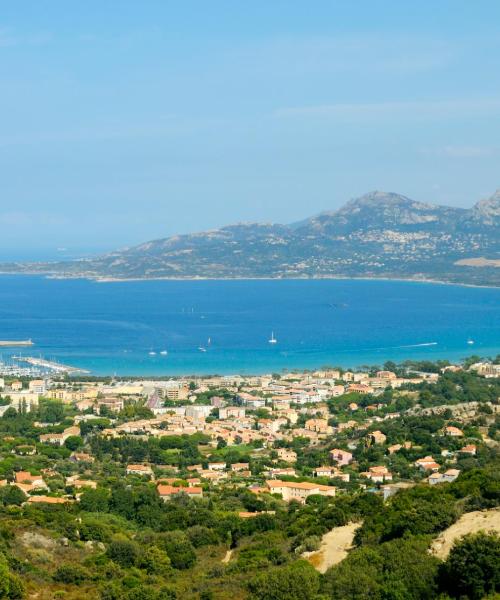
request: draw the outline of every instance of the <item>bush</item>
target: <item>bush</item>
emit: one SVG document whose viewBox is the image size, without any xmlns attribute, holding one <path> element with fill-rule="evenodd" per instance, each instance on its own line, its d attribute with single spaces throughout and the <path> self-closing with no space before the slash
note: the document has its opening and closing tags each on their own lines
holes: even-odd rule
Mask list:
<svg viewBox="0 0 500 600">
<path fill-rule="evenodd" d="M 163 534 L 160 539 L 161 540 L 161 544 L 168 555 L 171 561 L 172 566 L 177 569 L 188 569 L 196 562 L 196 555 L 193 546 L 184 532 L 178 530 Z"/>
<path fill-rule="evenodd" d="M 255 599 L 262 600 L 311 600 L 316 597 L 319 590 L 319 575 L 313 567 L 305 561 L 300 560 L 283 567 L 274 567 L 254 578 L 248 585 L 250 591 Z"/>
<path fill-rule="evenodd" d="M 139 557 L 140 551 L 138 544 L 126 539 L 114 539 L 109 546 L 107 552 L 108 557 L 115 562 L 124 567 L 129 567 L 134 566 L 137 562 Z"/>
<path fill-rule="evenodd" d="M 79 565 L 75 564 L 71 564 L 67 563 L 59 566 L 56 570 L 54 576 L 54 580 L 61 583 L 69 584 L 73 584 L 77 585 L 82 583 L 89 578 L 89 574 L 87 570 Z"/>
<path fill-rule="evenodd" d="M 207 527 L 200 525 L 195 525 L 187 530 L 187 534 L 193 546 L 196 548 L 208 545 L 215 545 L 221 542 L 220 541 L 219 537 L 215 531 Z"/>
<path fill-rule="evenodd" d="M 140 567 L 146 570 L 148 574 L 165 576 L 171 572 L 171 562 L 167 553 L 163 550 L 155 546 L 149 546 L 140 561 Z"/>
<path fill-rule="evenodd" d="M 441 583 L 443 590 L 453 597 L 466 597 L 472 600 L 478 600 L 489 594 L 500 591 L 500 537 L 495 533 L 487 534 L 483 532 L 466 535 L 453 546 L 441 572 Z"/>
</svg>

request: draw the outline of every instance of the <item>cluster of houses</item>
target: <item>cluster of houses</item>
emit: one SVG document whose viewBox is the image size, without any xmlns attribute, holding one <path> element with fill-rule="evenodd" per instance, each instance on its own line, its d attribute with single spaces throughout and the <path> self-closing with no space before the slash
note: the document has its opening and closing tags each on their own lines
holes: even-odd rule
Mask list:
<svg viewBox="0 0 500 600">
<path fill-rule="evenodd" d="M 0 395 L 10 400 L 0 407 L 0 416 L 10 407 L 28 412 L 37 407 L 41 396 L 68 404 L 79 410 L 72 425 L 57 433 L 40 433 L 40 443 L 63 446 L 70 437 L 80 435 L 80 424 L 104 416 L 110 417 L 110 425 L 98 434 L 109 437 L 136 436 L 141 438 L 186 435 L 202 433 L 208 437 L 211 447 L 246 444 L 275 455 L 256 484 L 248 462 L 234 463 L 215 461 L 188 467 L 191 477 L 156 477 L 152 466 L 147 464 L 128 464 L 124 474 L 154 480 L 159 496 L 166 501 L 179 494 L 201 499 L 208 484 L 217 485 L 247 477 L 249 489 L 256 494 L 268 493 L 280 495 L 285 501 L 305 502 L 310 495 L 336 496 L 338 488 L 324 481 L 349 483 L 354 472 L 364 488 L 379 486 L 387 496 L 402 483 L 393 483 L 394 475 L 385 464 L 373 465 L 361 473 L 353 460 L 354 445 L 329 449 L 327 463 L 314 468 L 306 482 L 297 468 L 297 452 L 289 447 L 297 437 L 308 439 L 308 446 L 331 447 L 338 435 L 350 430 L 357 433 L 365 446 L 383 446 L 386 456 L 411 449 L 411 442 L 388 445 L 386 435 L 377 428 L 379 423 L 401 416 L 398 411 L 375 414 L 383 406 L 375 400 L 387 388 L 399 388 L 406 383 L 435 382 L 440 375 L 433 373 L 420 373 L 417 377 L 403 378 L 388 370 L 373 373 L 327 370 L 310 373 L 292 373 L 278 377 L 267 375 L 256 377 L 230 376 L 164 380 L 63 383 L 49 380 L 11 381 L 8 385 L 0 378 Z M 460 474 L 457 468 L 443 468 L 438 460 L 449 465 L 455 458 L 444 450 L 440 459 L 424 456 L 415 461 L 414 466 L 431 485 L 453 481 Z M 23 471 L 16 473 L 15 481 L 3 481 L 0 485 L 15 485 L 27 495 L 29 502 L 41 502 L 49 488 L 44 480 L 49 474 L 35 475 Z M 368 406 L 350 402 L 347 408 L 350 416 L 340 422 L 332 421 L 327 401 L 350 392 L 373 395 L 374 399 Z M 128 402 L 138 402 L 147 407 L 153 416 L 137 419 L 116 418 Z M 94 480 L 68 477 L 65 484 L 77 489 L 97 486 Z M 479 363 L 472 368 L 485 377 L 497 372 L 497 365 Z M 72 452 L 73 462 L 92 463 L 95 457 L 86 452 Z M 464 437 L 463 430 L 448 424 L 440 434 L 456 438 Z M 471 456 L 476 455 L 476 445 L 465 443 L 459 452 Z"/>
</svg>

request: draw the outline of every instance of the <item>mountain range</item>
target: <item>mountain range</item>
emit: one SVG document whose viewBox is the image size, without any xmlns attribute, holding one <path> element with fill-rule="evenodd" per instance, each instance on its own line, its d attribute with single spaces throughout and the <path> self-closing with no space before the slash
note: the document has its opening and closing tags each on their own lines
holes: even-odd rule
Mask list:
<svg viewBox="0 0 500 600">
<path fill-rule="evenodd" d="M 500 189 L 494 195 L 467 209 L 417 202 L 399 194 L 375 191 L 350 201 L 339 210 L 323 213 L 290 225 L 258 223 L 241 223 L 203 232 L 166 237 L 92 258 L 46 263 L 8 263 L 0 266 L 2 272 L 40 273 L 58 277 L 83 277 L 99 279 L 198 278 L 317 278 L 350 277 L 424 279 L 483 285 L 500 285 Z"/>
</svg>

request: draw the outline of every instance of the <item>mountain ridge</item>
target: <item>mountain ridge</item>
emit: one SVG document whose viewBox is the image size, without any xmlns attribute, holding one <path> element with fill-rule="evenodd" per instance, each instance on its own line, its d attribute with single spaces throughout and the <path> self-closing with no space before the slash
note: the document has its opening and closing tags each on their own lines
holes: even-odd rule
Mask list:
<svg viewBox="0 0 500 600">
<path fill-rule="evenodd" d="M 459 208 L 417 201 L 393 192 L 374 191 L 351 200 L 336 211 L 326 211 L 290 225 L 275 223 L 237 223 L 209 230 L 160 238 L 95 257 L 63 262 L 41 263 L 12 263 L 0 266 L 2 272 L 42 273 L 53 276 L 104 279 L 193 278 L 286 278 L 373 277 L 438 280 L 481 285 L 500 285 L 500 189 L 493 195 L 476 203 L 470 208 Z"/>
</svg>

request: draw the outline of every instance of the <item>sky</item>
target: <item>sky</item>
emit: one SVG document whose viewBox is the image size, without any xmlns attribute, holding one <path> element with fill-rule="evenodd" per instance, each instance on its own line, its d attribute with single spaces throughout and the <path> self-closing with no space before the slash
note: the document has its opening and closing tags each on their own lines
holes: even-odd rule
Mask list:
<svg viewBox="0 0 500 600">
<path fill-rule="evenodd" d="M 82 2 L 26 0 L 22 2 L 0 2 L 0 259 L 41 259 L 98 252 L 175 234 L 203 230 L 239 221 L 293 222 L 325 210 L 332 210 L 371 190 L 395 191 L 421 201 L 467 207 L 500 188 L 500 2 L 496 0 L 421 0 L 417 3 L 388 0 L 256 0 L 170 1 L 86 0 Z"/>
</svg>

